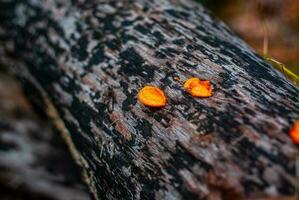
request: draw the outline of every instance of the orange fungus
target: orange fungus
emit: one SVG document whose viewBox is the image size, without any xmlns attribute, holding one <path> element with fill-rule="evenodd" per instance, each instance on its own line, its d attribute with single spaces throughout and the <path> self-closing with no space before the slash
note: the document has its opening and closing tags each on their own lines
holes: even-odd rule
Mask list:
<svg viewBox="0 0 299 200">
<path fill-rule="evenodd" d="M 297 120 L 294 124 L 290 131 L 289 130 L 289 134 L 292 140 L 295 144 L 299 145 L 299 120 Z"/>
<path fill-rule="evenodd" d="M 201 80 L 197 78 L 190 78 L 184 83 L 184 87 L 192 96 L 197 97 L 210 97 L 212 94 L 212 87 L 210 81 L 206 80 Z"/>
<path fill-rule="evenodd" d="M 166 97 L 163 91 L 160 89 L 156 87 L 152 86 L 146 86 L 140 90 L 138 94 L 138 98 L 140 102 L 144 104 L 145 106 L 154 107 L 161 107 L 166 105 Z"/>
</svg>

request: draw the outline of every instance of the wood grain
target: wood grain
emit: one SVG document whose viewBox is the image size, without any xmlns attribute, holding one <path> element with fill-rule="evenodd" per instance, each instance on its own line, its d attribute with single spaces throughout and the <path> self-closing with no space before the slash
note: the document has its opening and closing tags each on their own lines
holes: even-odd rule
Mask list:
<svg viewBox="0 0 299 200">
<path fill-rule="evenodd" d="M 1 2 L 0 20 L 1 62 L 12 67 L 12 70 L 21 81 L 25 91 L 41 111 L 48 110 L 62 131 L 74 155 L 86 173 L 86 180 L 96 198 L 108 199 L 229 199 L 267 197 L 293 194 L 295 185 L 294 148 L 287 134 L 290 126 L 299 114 L 298 90 L 280 74 L 262 59 L 224 24 L 199 5 L 189 0 L 158 0 L 148 1 L 142 0 L 102 1 L 25 0 Z M 153 109 L 145 107 L 137 102 L 137 93 L 144 85 L 154 85 L 163 89 L 167 96 L 167 107 L 160 109 Z M 213 96 L 205 99 L 194 98 L 184 91 L 181 83 L 177 79 L 184 81 L 191 77 L 210 80 L 213 86 Z"/>
</svg>

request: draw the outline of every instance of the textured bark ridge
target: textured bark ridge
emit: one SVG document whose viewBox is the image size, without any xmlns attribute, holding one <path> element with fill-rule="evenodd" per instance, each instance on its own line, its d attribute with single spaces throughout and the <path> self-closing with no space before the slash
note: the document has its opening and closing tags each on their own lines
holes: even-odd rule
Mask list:
<svg viewBox="0 0 299 200">
<path fill-rule="evenodd" d="M 288 129 L 299 113 L 298 90 L 276 71 L 259 57 L 221 22 L 214 18 L 203 8 L 190 0 L 151 0 L 95 1 L 33 0 L 11 1 L 7 0 L 0 3 L 0 20 L 1 62 L 10 65 L 20 79 L 29 97 L 40 93 L 42 98 L 35 98 L 36 105 L 42 110 L 47 110 L 61 130 L 74 156 L 85 171 L 88 184 L 95 197 L 105 199 L 229 199 L 292 195 L 294 191 L 294 149 L 287 135 Z M 167 95 L 168 100 L 167 107 L 160 109 L 150 109 L 139 104 L 136 98 L 138 90 L 147 85 L 154 85 L 163 89 Z M 212 97 L 204 99 L 193 98 L 184 91 L 180 82 L 173 78 L 178 76 L 181 81 L 194 77 L 211 80 L 214 89 Z"/>
</svg>

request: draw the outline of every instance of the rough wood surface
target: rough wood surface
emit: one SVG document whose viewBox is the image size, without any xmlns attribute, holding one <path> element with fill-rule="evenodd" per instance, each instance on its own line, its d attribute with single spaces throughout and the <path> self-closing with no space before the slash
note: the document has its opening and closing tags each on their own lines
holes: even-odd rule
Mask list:
<svg viewBox="0 0 299 200">
<path fill-rule="evenodd" d="M 28 96 L 35 96 L 39 93 L 41 98 L 32 98 L 40 110 L 47 110 L 62 132 L 74 156 L 85 171 L 85 176 L 91 190 L 96 198 L 107 199 L 230 199 L 291 195 L 294 191 L 294 149 L 287 135 L 289 127 L 299 114 L 298 90 L 281 75 L 259 57 L 221 22 L 214 18 L 201 6 L 189 0 L 143 0 L 101 1 L 75 0 L 71 1 L 57 0 L 27 0 L 19 1 L 7 0 L 0 3 L 0 24 L 1 58 L 2 63 L 14 66 L 12 70 L 20 79 Z M 136 96 L 139 89 L 148 84 L 158 86 L 164 90 L 168 99 L 167 107 L 160 109 L 152 109 L 144 107 L 137 102 Z M 178 77 L 182 81 L 194 76 L 213 81 L 214 94 L 211 98 L 197 99 L 190 97 L 182 88 L 182 84 L 173 78 Z"/>
<path fill-rule="evenodd" d="M 44 119 L 38 119 L 26 102 L 19 89 L 11 77 L 9 78 L 0 71 L 0 199 L 5 200 L 43 199 L 52 200 L 89 200 L 90 198 L 87 188 L 81 181 L 80 171 L 71 158 L 65 145 L 60 137 L 58 137 L 58 133 L 53 131 L 52 126 Z"/>
</svg>

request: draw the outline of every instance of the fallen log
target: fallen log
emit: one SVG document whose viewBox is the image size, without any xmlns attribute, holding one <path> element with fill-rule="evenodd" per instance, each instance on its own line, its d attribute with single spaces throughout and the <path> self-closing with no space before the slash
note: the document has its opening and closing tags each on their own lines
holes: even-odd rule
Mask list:
<svg viewBox="0 0 299 200">
<path fill-rule="evenodd" d="M 294 194 L 295 178 L 295 151 L 287 133 L 299 113 L 298 90 L 280 74 L 255 53 L 224 24 L 210 15 L 208 11 L 196 3 L 188 0 L 160 0 L 146 1 L 142 0 L 102 1 L 26 0 L 22 1 L 4 1 L 0 3 L 0 26 L 1 62 L 9 67 L 20 80 L 25 92 L 41 112 L 46 111 L 60 130 L 74 157 L 85 171 L 85 180 L 96 199 L 232 199 L 265 197 L 290 195 Z M 167 104 L 165 108 L 154 109 L 146 107 L 137 102 L 137 93 L 144 85 L 155 85 L 164 90 L 167 96 Z M 181 83 L 191 77 L 197 77 L 211 81 L 213 86 L 213 96 L 205 99 L 194 98 L 184 91 Z"/>
<path fill-rule="evenodd" d="M 0 199 L 10 200 L 33 199 L 62 200 L 89 200 L 90 196 L 86 187 L 81 180 L 80 171 L 68 152 L 66 146 L 48 121 L 35 115 L 22 95 L 14 80 L 10 78 L 0 70 L 0 170 Z"/>
</svg>

